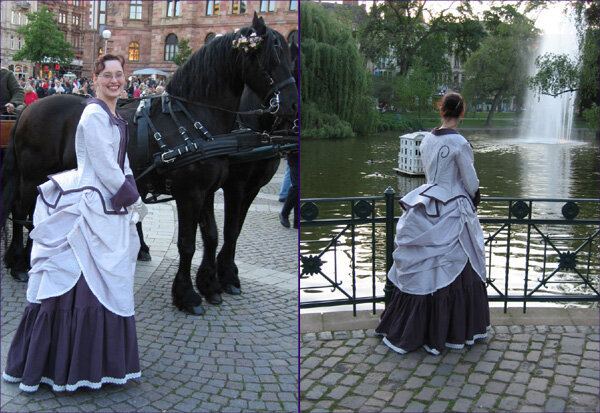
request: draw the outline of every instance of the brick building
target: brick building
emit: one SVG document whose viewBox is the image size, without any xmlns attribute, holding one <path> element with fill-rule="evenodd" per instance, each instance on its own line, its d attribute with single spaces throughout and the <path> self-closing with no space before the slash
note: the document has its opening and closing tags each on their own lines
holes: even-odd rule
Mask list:
<svg viewBox="0 0 600 413">
<path fill-rule="evenodd" d="M 49 77 L 69 71 L 79 71 L 83 68 L 84 44 L 86 32 L 89 32 L 89 27 L 86 23 L 86 19 L 89 15 L 89 2 L 73 0 L 67 1 L 6 1 L 1 3 L 2 47 L 2 66 L 6 67 L 13 71 L 17 77 L 23 77 L 27 78 L 31 76 Z M 57 71 L 54 62 L 47 62 L 35 68 L 32 62 L 22 61 L 14 61 L 13 56 L 24 44 L 23 36 L 18 34 L 17 30 L 28 23 L 27 13 L 31 13 L 40 10 L 42 6 L 46 6 L 55 16 L 58 28 L 64 33 L 66 41 L 72 44 L 75 56 L 70 65 L 61 68 Z"/>
<path fill-rule="evenodd" d="M 136 70 L 150 67 L 172 74 L 178 68 L 171 60 L 178 50 L 177 45 L 181 39 L 187 39 L 192 50 L 196 51 L 214 37 L 251 24 L 254 11 L 264 18 L 266 24 L 278 31 L 289 40 L 298 38 L 298 1 L 186 1 L 170 0 L 168 1 L 102 1 L 90 2 L 91 30 L 85 50 L 84 62 L 90 63 L 103 52 L 106 44 L 109 53 L 123 55 L 127 63 L 126 71 L 130 73 Z M 91 64 L 84 64 L 82 76 L 91 76 Z M 108 29 L 112 35 L 106 41 L 101 34 Z"/>
<path fill-rule="evenodd" d="M 18 75 L 26 77 L 33 76 L 50 77 L 70 71 L 81 77 L 91 77 L 92 62 L 105 51 L 105 44 L 109 53 L 124 55 L 127 62 L 126 70 L 130 73 L 138 69 L 151 67 L 172 74 L 178 68 L 171 60 L 177 50 L 177 45 L 181 39 L 187 39 L 194 52 L 214 37 L 251 24 L 254 11 L 264 18 L 266 24 L 278 31 L 289 41 L 298 38 L 298 1 L 276 0 L 248 1 L 233 0 L 182 1 L 178 0 L 130 1 L 67 0 L 63 1 L 1 1 L 2 37 L 2 66 L 10 68 Z M 18 28 L 27 24 L 26 14 L 40 9 L 43 4 L 54 13 L 59 30 L 65 32 L 65 40 L 73 45 L 75 57 L 69 66 L 60 68 L 58 74 L 51 62 L 35 69 L 31 62 L 16 62 L 11 58 L 25 42 L 17 32 Z M 107 29 L 112 36 L 106 40 L 101 34 Z"/>
</svg>

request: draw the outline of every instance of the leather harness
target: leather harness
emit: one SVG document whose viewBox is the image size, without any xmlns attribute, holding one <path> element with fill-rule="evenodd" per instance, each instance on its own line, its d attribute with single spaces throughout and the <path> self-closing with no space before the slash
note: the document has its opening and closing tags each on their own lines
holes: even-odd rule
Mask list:
<svg viewBox="0 0 600 413">
<path fill-rule="evenodd" d="M 259 132 L 248 129 L 240 129 L 230 133 L 213 136 L 203 125 L 200 121 L 194 120 L 191 114 L 179 100 L 165 94 L 158 96 L 145 97 L 141 100 L 134 115 L 133 123 L 137 124 L 136 155 L 137 165 L 144 165 L 140 170 L 144 169 L 136 178 L 136 182 L 154 169 L 160 174 L 208 158 L 220 156 L 228 156 L 231 163 L 240 163 L 271 158 L 277 156 L 282 152 L 297 148 L 297 137 L 290 143 L 290 139 L 272 136 L 264 132 Z M 182 139 L 182 143 L 173 147 L 168 146 L 152 121 L 150 115 L 151 100 L 161 98 L 162 112 L 170 115 Z M 187 129 L 182 125 L 178 117 L 177 112 L 181 113 L 194 125 L 195 133 L 191 136 Z M 160 152 L 150 155 L 148 142 L 150 134 L 160 147 Z M 150 166 L 147 160 L 151 160 Z"/>
</svg>

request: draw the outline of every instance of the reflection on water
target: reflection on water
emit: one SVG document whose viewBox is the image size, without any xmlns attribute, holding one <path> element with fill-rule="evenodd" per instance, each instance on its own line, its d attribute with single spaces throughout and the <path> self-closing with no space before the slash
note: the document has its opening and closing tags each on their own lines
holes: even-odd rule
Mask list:
<svg viewBox="0 0 600 413">
<path fill-rule="evenodd" d="M 598 198 L 600 184 L 598 141 L 590 134 L 578 133 L 569 144 L 550 144 L 533 140 L 523 142 L 515 139 L 512 130 L 485 132 L 467 131 L 463 134 L 473 145 L 482 196 L 496 197 L 549 198 Z M 391 169 L 397 166 L 398 137 L 388 134 L 364 138 L 332 141 L 303 141 L 301 159 L 301 198 L 367 196 L 379 196 L 390 185 L 399 196 L 424 183 L 424 178 L 398 175 Z M 575 251 L 596 228 L 592 227 L 550 226 L 530 228 L 529 237 L 531 245 L 528 256 L 526 251 L 528 226 L 514 224 L 511 229 L 509 262 L 510 274 L 510 294 L 523 293 L 526 270 L 529 290 L 557 267 L 559 258 L 555 248 L 562 252 Z M 354 289 L 369 296 L 373 288 L 370 277 L 374 267 L 379 278 L 375 286 L 377 295 L 382 295 L 385 278 L 385 228 L 383 224 L 375 224 L 373 233 L 370 224 L 355 228 L 356 247 L 353 255 L 351 231 L 347 231 L 339 239 L 334 249 L 324 255 L 323 271 L 327 274 L 349 274 L 355 261 L 357 278 L 365 280 L 352 287 L 350 279 L 344 277 L 337 281 L 350 292 Z M 490 243 L 492 250 L 486 248 L 488 261 L 491 265 L 491 277 L 500 290 L 504 287 L 508 233 L 505 228 Z M 342 227 L 331 228 L 305 227 L 301 229 L 301 255 L 317 254 Z M 595 277 L 592 284 L 598 286 L 598 240 L 586 246 L 578 258 L 578 267 L 584 274 L 588 268 Z M 341 298 L 341 294 L 324 287 L 323 279 L 317 275 L 302 280 L 302 287 L 313 287 L 311 294 L 302 293 L 302 300 Z M 560 218 L 564 203 L 534 202 L 532 214 L 535 218 Z M 478 214 L 481 218 L 509 216 L 507 202 L 483 202 L 480 206 Z M 347 203 L 320 205 L 319 219 L 350 216 L 350 207 Z M 598 204 L 581 204 L 579 218 L 598 218 Z M 573 272 L 561 272 L 550 281 L 581 279 Z M 566 288 L 564 284 L 546 284 L 543 291 L 558 292 Z M 483 233 L 488 236 L 499 230 L 499 225 L 486 224 Z M 385 216 L 383 200 L 377 202 L 376 216 Z M 584 287 L 568 285 L 570 292 Z M 400 208 L 396 205 L 395 216 L 400 215 Z M 489 295 L 498 294 L 490 286 Z M 591 260 L 583 254 L 590 250 Z"/>
</svg>

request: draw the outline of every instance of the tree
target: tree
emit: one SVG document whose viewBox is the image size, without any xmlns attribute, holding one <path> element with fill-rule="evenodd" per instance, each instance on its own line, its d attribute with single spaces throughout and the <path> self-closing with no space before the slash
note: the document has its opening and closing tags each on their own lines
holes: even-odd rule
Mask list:
<svg viewBox="0 0 600 413">
<path fill-rule="evenodd" d="M 369 83 L 369 77 L 363 57 L 360 55 L 357 43 L 349 29 L 338 23 L 333 14 L 326 10 L 318 3 L 306 2 L 300 9 L 300 23 L 302 28 L 301 55 L 301 98 L 302 132 L 304 136 L 325 138 L 334 137 L 344 137 L 369 133 L 375 129 L 376 116 L 374 99 L 370 95 L 371 87 Z"/>
<path fill-rule="evenodd" d="M 600 49 L 598 45 L 600 41 L 600 3 L 587 1 L 585 2 L 575 2 L 570 3 L 575 13 L 579 47 L 579 56 L 577 60 L 571 59 L 565 54 L 546 54 L 536 59 L 537 72 L 534 76 L 530 77 L 528 82 L 531 88 L 538 94 L 554 96 L 569 92 L 577 92 L 577 103 L 579 107 L 579 113 L 587 119 L 593 119 L 598 109 L 597 103 L 600 97 L 599 89 L 600 77 Z M 596 128 L 597 122 L 589 122 L 592 128 Z"/>
<path fill-rule="evenodd" d="M 23 35 L 25 43 L 23 48 L 16 53 L 13 58 L 16 60 L 27 60 L 37 63 L 47 62 L 58 63 L 62 65 L 66 65 L 70 64 L 75 55 L 73 50 L 71 44 L 64 40 L 65 34 L 58 29 L 53 13 L 51 13 L 45 5 L 38 11 L 26 14 L 30 22 L 27 25 L 18 29 L 18 33 Z"/>
<path fill-rule="evenodd" d="M 538 32 L 532 20 L 527 17 L 511 5 L 505 5 L 498 7 L 493 7 L 484 13 L 486 29 L 490 32 L 490 36 L 484 39 L 479 49 L 468 58 L 465 67 L 466 80 L 463 89 L 463 93 L 470 102 L 492 103 L 486 121 L 486 126 L 490 125 L 494 114 L 498 109 L 503 99 L 515 97 L 521 99 L 526 89 L 527 81 L 527 66 L 529 51 L 533 41 Z"/>
<path fill-rule="evenodd" d="M 396 106 L 412 111 L 416 111 L 420 122 L 422 113 L 430 111 L 432 107 L 432 100 L 437 90 L 437 85 L 435 79 L 435 75 L 430 72 L 424 67 L 415 67 L 410 73 L 404 76 L 399 76 L 394 90 L 396 98 L 394 102 Z"/>
<path fill-rule="evenodd" d="M 179 66 L 183 65 L 187 60 L 192 53 L 192 49 L 189 45 L 189 40 L 182 38 L 178 44 L 178 50 L 177 54 L 173 58 L 173 62 Z"/>
<path fill-rule="evenodd" d="M 427 1 L 418 0 L 414 1 L 389 1 L 377 2 L 372 7 L 368 17 L 361 30 L 361 49 L 367 58 L 374 62 L 387 62 L 403 76 L 407 74 L 409 70 L 419 59 L 428 48 L 435 44 L 440 45 L 444 52 L 453 52 L 463 59 L 473 51 L 477 49 L 481 40 L 485 35 L 482 25 L 473 17 L 471 6 L 468 1 L 462 1 L 454 10 L 457 14 L 448 13 L 457 2 L 450 3 L 445 9 L 435 12 L 427 8 Z M 443 53 L 435 58 L 438 63 L 445 59 Z M 431 42 L 432 38 L 436 38 L 436 42 Z"/>
</svg>

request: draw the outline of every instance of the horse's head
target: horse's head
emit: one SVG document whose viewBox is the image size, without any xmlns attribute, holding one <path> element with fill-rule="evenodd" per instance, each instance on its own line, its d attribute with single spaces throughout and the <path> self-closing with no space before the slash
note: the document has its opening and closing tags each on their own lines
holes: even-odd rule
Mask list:
<svg viewBox="0 0 600 413">
<path fill-rule="evenodd" d="M 237 50 L 242 58 L 244 83 L 255 93 L 262 98 L 263 104 L 269 108 L 271 114 L 290 120 L 296 120 L 298 111 L 298 91 L 295 80 L 292 74 L 292 62 L 289 48 L 283 36 L 278 32 L 267 27 L 262 17 L 258 17 L 255 12 L 252 26 L 245 27 L 236 32 L 231 46 Z"/>
</svg>

